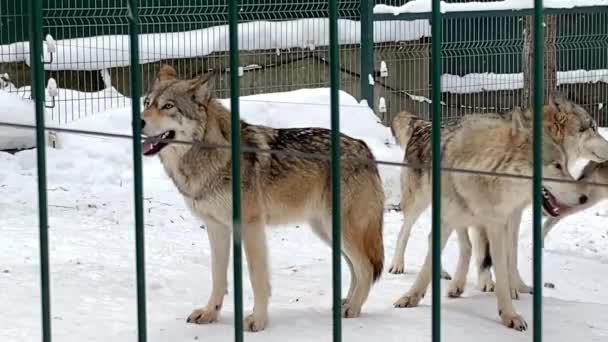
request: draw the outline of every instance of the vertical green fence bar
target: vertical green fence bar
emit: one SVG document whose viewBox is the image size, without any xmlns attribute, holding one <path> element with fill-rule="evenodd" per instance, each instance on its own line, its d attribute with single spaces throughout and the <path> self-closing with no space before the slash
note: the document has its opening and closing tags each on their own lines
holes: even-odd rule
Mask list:
<svg viewBox="0 0 608 342">
<path fill-rule="evenodd" d="M 35 101 L 36 123 L 36 138 L 38 190 L 39 234 L 41 275 L 42 332 L 42 340 L 45 342 L 51 342 L 50 299 L 49 261 L 48 250 L 48 215 L 46 174 L 45 133 L 44 121 L 45 113 L 44 105 L 45 97 L 44 74 L 42 59 L 42 43 L 43 39 L 42 24 L 42 0 L 31 0 L 30 23 L 30 56 L 32 71 L 32 95 Z"/>
<path fill-rule="evenodd" d="M 133 161 L 134 179 L 134 196 L 136 259 L 137 297 L 138 327 L 138 341 L 143 342 L 147 341 L 146 316 L 145 259 L 144 245 L 145 245 L 144 233 L 143 210 L 143 188 L 142 165 L 141 136 L 141 108 L 140 104 L 141 94 L 141 77 L 139 61 L 139 42 L 138 38 L 139 30 L 139 0 L 129 0 L 128 7 L 128 15 L 130 34 L 130 75 L 132 106 Z"/>
<path fill-rule="evenodd" d="M 432 39 L 431 54 L 432 76 L 432 178 L 432 342 L 438 342 L 441 340 L 441 281 L 440 275 L 441 271 L 441 145 L 441 84 L 442 62 L 441 54 L 442 34 L 442 17 L 440 11 L 440 0 L 432 0 Z"/>
<path fill-rule="evenodd" d="M 229 6 L 229 25 L 230 79 L 231 113 L 231 139 L 232 173 L 232 181 L 233 229 L 233 260 L 234 264 L 233 271 L 234 282 L 235 338 L 235 342 L 243 342 L 243 314 L 242 291 L 242 265 L 241 220 L 241 190 L 240 155 L 241 151 L 240 146 L 240 124 L 239 101 L 240 92 L 239 85 L 239 56 L 238 35 L 239 13 L 239 0 L 231 0 Z"/>
<path fill-rule="evenodd" d="M 542 342 L 542 243 L 543 239 L 542 234 L 542 158 L 543 120 L 544 90 L 543 70 L 544 68 L 544 17 L 543 0 L 534 0 L 533 30 L 533 44 L 534 48 L 533 57 L 533 159 L 533 276 L 533 287 L 534 291 L 533 300 L 533 342 Z"/>
<path fill-rule="evenodd" d="M 361 38 L 360 61 L 360 84 L 361 98 L 366 100 L 370 108 L 374 109 L 374 85 L 370 81 L 370 77 L 374 78 L 374 47 L 373 14 L 373 0 L 361 0 L 360 5 L 360 16 Z"/>
<path fill-rule="evenodd" d="M 342 313 L 341 286 L 341 196 L 340 141 L 339 95 L 340 79 L 339 69 L 340 65 L 338 39 L 338 13 L 337 0 L 329 0 L 330 72 L 330 96 L 331 118 L 331 173 L 332 195 L 332 265 L 333 287 L 333 342 L 339 342 L 342 338 L 342 332 L 341 317 Z"/>
</svg>

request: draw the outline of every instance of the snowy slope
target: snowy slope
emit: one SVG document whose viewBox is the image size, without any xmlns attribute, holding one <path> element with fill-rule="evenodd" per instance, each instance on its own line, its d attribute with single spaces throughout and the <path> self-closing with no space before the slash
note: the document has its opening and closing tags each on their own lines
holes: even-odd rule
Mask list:
<svg viewBox="0 0 608 342">
<path fill-rule="evenodd" d="M 61 134 L 62 149 L 48 149 L 48 171 L 52 312 L 53 335 L 56 341 L 132 341 L 136 335 L 136 308 L 131 141 Z M 229 341 L 232 337 L 233 300 L 231 287 L 219 322 L 209 326 L 186 325 L 185 319 L 195 306 L 204 304 L 210 291 L 210 264 L 208 243 L 200 222 L 194 219 L 155 158 L 144 158 L 148 336 L 150 341 Z M 549 341 L 568 340 L 605 341 L 608 336 L 608 296 L 604 290 L 608 285 L 608 244 L 605 218 L 596 215 L 605 210 L 605 203 L 564 221 L 548 238 L 545 251 L 545 280 L 555 283 L 556 289 L 545 289 L 545 339 Z M 40 341 L 40 305 L 35 161 L 35 150 L 12 154 L 0 153 L 0 335 L 0 341 Z M 283 226 L 268 232 L 271 257 L 273 292 L 270 309 L 270 325 L 264 333 L 246 334 L 247 341 L 331 341 L 331 251 L 305 227 Z M 431 225 L 428 210 L 414 228 L 407 253 L 406 276 L 385 274 L 372 291 L 361 318 L 343 321 L 344 341 L 370 341 L 371 336 L 386 341 L 430 341 L 430 295 L 418 309 L 393 309 L 392 304 L 412 283 L 426 251 L 426 237 Z M 443 301 L 443 333 L 445 341 L 530 341 L 532 332 L 518 333 L 501 326 L 496 315 L 495 296 L 477 291 L 473 286 L 475 273 L 470 272 L 470 285 L 462 299 Z M 242 98 L 242 116 L 250 121 L 277 126 L 329 125 L 329 109 L 327 88 Z M 341 93 L 343 132 L 366 139 L 378 158 L 401 159 L 399 148 L 384 145 L 384 141 L 391 140 L 389 130 L 376 124 L 372 113 L 349 96 Z M 125 133 L 130 131 L 129 108 L 99 114 L 76 123 L 71 127 Z M 530 214 L 528 210 L 522 228 L 520 269 L 530 282 Z M 400 213 L 387 212 L 385 216 L 386 257 L 390 259 L 402 218 Z M 444 265 L 449 270 L 454 270 L 457 251 L 453 238 L 444 252 Z M 531 323 L 531 296 L 525 296 L 514 304 Z M 396 190 L 392 181 L 399 169 L 383 172 L 387 192 Z M 245 267 L 244 309 L 253 303 Z M 344 286 L 348 285 L 348 273 L 344 271 Z"/>
<path fill-rule="evenodd" d="M 0 90 L 0 102 L 3 104 L 0 108 L 0 122 L 20 124 L 30 124 L 35 123 L 35 110 L 32 102 L 23 99 L 17 94 L 13 94 Z M 27 148 L 35 146 L 35 132 L 30 130 L 17 129 L 9 127 L 0 126 L 0 150 L 16 149 Z"/>
</svg>

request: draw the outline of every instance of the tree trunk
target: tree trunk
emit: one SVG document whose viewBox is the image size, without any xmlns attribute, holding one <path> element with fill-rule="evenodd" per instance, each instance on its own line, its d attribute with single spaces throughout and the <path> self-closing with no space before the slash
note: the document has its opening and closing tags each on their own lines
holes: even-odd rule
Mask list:
<svg viewBox="0 0 608 342">
<path fill-rule="evenodd" d="M 557 20 L 556 16 L 546 16 L 544 22 L 544 68 L 543 72 L 544 84 L 544 103 L 547 103 L 549 98 L 555 94 L 557 90 L 557 51 L 556 47 L 557 25 Z M 524 82 L 522 96 L 522 107 L 526 109 L 532 107 L 533 85 L 533 60 L 534 56 L 533 45 L 533 18 L 529 15 L 525 20 L 523 37 L 522 64 Z"/>
</svg>

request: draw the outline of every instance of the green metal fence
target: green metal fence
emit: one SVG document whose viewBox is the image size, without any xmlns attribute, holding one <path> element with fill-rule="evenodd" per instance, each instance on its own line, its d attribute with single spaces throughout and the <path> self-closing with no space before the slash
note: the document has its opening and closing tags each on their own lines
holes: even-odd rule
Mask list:
<svg viewBox="0 0 608 342">
<path fill-rule="evenodd" d="M 465 13 L 445 13 L 442 34 L 442 83 L 443 117 L 447 119 L 460 116 L 470 112 L 504 112 L 515 106 L 525 106 L 524 88 L 528 82 L 524 79 L 525 59 L 524 53 L 526 20 L 532 18 L 532 10 L 514 11 L 476 11 Z M 608 9 L 604 6 L 595 8 L 549 9 L 545 15 L 545 21 L 552 20 L 556 31 L 554 39 L 546 37 L 547 54 L 555 54 L 557 72 L 553 75 L 545 75 L 548 84 L 556 84 L 557 90 L 583 106 L 602 125 L 608 124 L 608 112 L 604 103 L 608 93 L 608 56 L 605 52 L 608 47 Z M 426 115 L 430 112 L 430 83 L 427 75 L 414 71 L 429 69 L 429 36 L 416 41 L 388 43 L 376 49 L 376 72 L 382 60 L 389 68 L 388 77 L 379 77 L 378 97 L 385 97 L 388 114 L 407 110 Z M 429 19 L 430 13 L 403 13 L 397 17 L 410 22 Z M 376 14 L 375 20 L 396 20 L 394 14 Z M 430 23 L 421 21 L 413 27 L 422 32 Z"/>
<path fill-rule="evenodd" d="M 389 122 L 391 113 L 408 110 L 430 117 L 430 86 L 431 40 L 430 13 L 406 13 L 399 16 L 371 14 L 374 4 L 403 5 L 407 0 L 384 0 L 370 1 L 346 0 L 338 2 L 338 17 L 346 23 L 339 32 L 341 89 L 358 98 L 368 99 L 380 117 Z M 116 0 L 44 0 L 42 4 L 43 36 L 51 35 L 58 43 L 57 59 L 45 67 L 45 79 L 53 77 L 60 87 L 86 93 L 67 91 L 59 94 L 54 108 L 49 111 L 57 123 L 64 123 L 114 107 L 128 106 L 131 94 L 129 71 L 129 27 L 127 2 Z M 501 112 L 524 102 L 524 25 L 532 10 L 498 12 L 475 12 L 464 15 L 446 14 L 442 31 L 443 106 L 441 115 L 447 119 L 468 112 Z M 321 0 L 243 0 L 239 6 L 241 22 L 250 25 L 241 31 L 240 87 L 242 95 L 286 91 L 304 88 L 326 87 L 330 86 L 328 26 L 317 21 L 305 27 L 300 20 L 326 18 L 329 2 Z M 228 0 L 141 0 L 140 29 L 142 35 L 141 76 L 145 88 L 155 76 L 159 60 L 174 65 L 180 74 L 189 76 L 211 70 L 220 71 L 216 84 L 220 98 L 229 96 L 230 82 L 228 45 L 218 27 L 228 25 Z M 605 52 L 608 47 L 608 12 L 604 6 L 592 9 L 550 9 L 550 15 L 555 18 L 557 30 L 554 45 L 558 68 L 555 81 L 559 90 L 574 99 L 593 115 L 600 125 L 608 125 L 608 106 L 604 104 L 608 93 L 608 58 Z M 29 67 L 22 61 L 27 55 L 19 44 L 29 40 L 27 3 L 20 0 L 5 0 L 0 3 L 0 74 L 7 74 L 15 91 L 20 90 L 29 97 Z M 370 88 L 367 75 L 373 75 L 376 83 Z M 104 35 L 115 35 L 114 39 L 95 40 Z M 385 77 L 382 68 L 383 62 L 387 67 Z"/>
<path fill-rule="evenodd" d="M 441 181 L 441 125 L 443 109 L 442 100 L 442 70 L 449 66 L 445 61 L 444 29 L 452 18 L 464 18 L 472 13 L 440 13 L 439 0 L 432 0 L 432 13 L 418 13 L 419 17 L 430 18 L 432 24 L 431 57 L 431 72 L 432 154 L 433 214 L 432 218 L 433 278 L 432 341 L 440 341 L 441 335 L 440 299 Z M 329 52 L 331 99 L 331 143 L 333 231 L 333 341 L 341 341 L 340 198 L 339 98 L 341 57 L 338 39 L 339 35 L 338 18 L 340 14 L 340 7 L 336 1 L 330 1 L 328 6 L 319 6 L 319 15 L 329 13 Z M 534 235 L 534 341 L 542 342 L 542 290 L 541 236 L 542 127 L 542 109 L 544 96 L 543 87 L 543 58 L 535 58 L 533 79 L 534 143 L 533 209 Z M 235 341 L 243 341 L 242 318 L 240 175 L 239 156 L 241 152 L 239 116 L 239 97 L 242 90 L 239 73 L 230 73 L 230 88 L 232 123 L 231 147 L 232 151 L 232 161 L 234 246 Z M 138 337 L 140 341 L 146 341 L 146 310 L 144 254 L 143 199 L 140 138 L 141 134 L 140 101 L 132 101 L 133 129 L 135 224 L 138 307 Z M 44 146 L 44 114 L 45 88 L 43 46 L 43 0 L 32 0 L 27 8 L 31 16 L 29 23 L 30 53 L 32 72 L 32 90 L 36 111 L 36 135 L 38 146 Z M 45 148 L 37 148 L 38 178 L 42 315 L 43 341 L 51 341 L 49 267 L 47 230 L 48 226 L 47 214 Z M 142 92 L 142 69 L 138 67 L 141 53 L 141 33 L 146 24 L 142 14 L 153 15 L 137 0 L 130 0 L 126 7 L 115 6 L 125 10 L 122 18 L 115 20 L 127 20 L 129 36 L 129 64 L 130 94 L 135 99 L 139 99 Z M 237 70 L 240 64 L 238 23 L 248 19 L 245 11 L 240 11 L 238 0 L 232 0 L 228 6 L 230 70 Z M 502 13 L 506 17 L 530 15 L 534 18 L 533 48 L 537 56 L 542 56 L 544 47 L 543 22 L 544 17 L 542 0 L 535 0 L 535 6 L 531 13 Z M 368 31 L 366 47 L 362 49 L 361 60 L 371 61 L 372 54 Z M 371 7 L 369 3 L 362 7 L 367 14 L 361 25 L 367 28 L 371 27 Z M 371 99 L 373 93 L 372 84 L 361 81 L 362 94 Z M 360 68 L 368 72 L 374 69 L 368 64 Z M 381 15 L 374 19 L 384 20 Z"/>
</svg>

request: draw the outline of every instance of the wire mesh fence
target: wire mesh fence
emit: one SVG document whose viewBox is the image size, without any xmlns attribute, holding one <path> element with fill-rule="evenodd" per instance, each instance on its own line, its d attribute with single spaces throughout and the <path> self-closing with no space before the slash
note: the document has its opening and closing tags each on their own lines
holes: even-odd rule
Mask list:
<svg viewBox="0 0 608 342">
<path fill-rule="evenodd" d="M 64 123 L 114 107 L 126 106 L 130 104 L 128 33 L 128 10 L 125 2 L 115 0 L 89 1 L 43 0 L 43 33 L 51 36 L 58 46 L 54 58 L 46 52 L 45 79 L 54 78 L 60 89 L 55 108 L 47 110 L 56 122 Z M 329 86 L 327 0 L 275 1 L 247 0 L 240 3 L 241 22 L 239 29 L 241 56 L 239 72 L 242 95 L 248 95 Z M 442 60 L 444 85 L 442 89 L 443 118 L 453 118 L 468 112 L 502 112 L 526 102 L 524 72 L 525 27 L 529 14 L 490 17 L 446 18 L 443 28 Z M 217 72 L 218 96 L 229 97 L 229 72 L 227 34 L 227 0 L 176 0 L 168 1 L 146 0 L 141 2 L 141 52 L 142 80 L 145 85 L 154 78 L 160 61 L 174 65 L 182 76 L 190 76 L 210 71 Z M 407 110 L 429 117 L 430 82 L 429 78 L 431 30 L 429 17 L 416 14 L 409 18 L 384 18 L 373 22 L 374 58 L 374 109 L 386 124 L 396 112 Z M 592 13 L 563 12 L 545 20 L 555 20 L 555 38 L 549 37 L 547 53 L 556 55 L 555 80 L 548 82 L 592 113 L 600 125 L 608 125 L 605 99 L 608 95 L 608 61 L 605 52 L 608 47 L 608 12 L 599 10 Z M 18 0 L 8 0 L 0 3 L 1 32 L 0 37 L 0 72 L 3 88 L 29 96 L 30 77 L 27 57 L 28 23 L 28 4 Z M 347 0 L 338 2 L 341 70 L 341 89 L 361 99 L 362 68 L 360 54 L 360 1 Z M 375 4 L 402 5 L 408 1 L 386 0 Z"/>
</svg>

